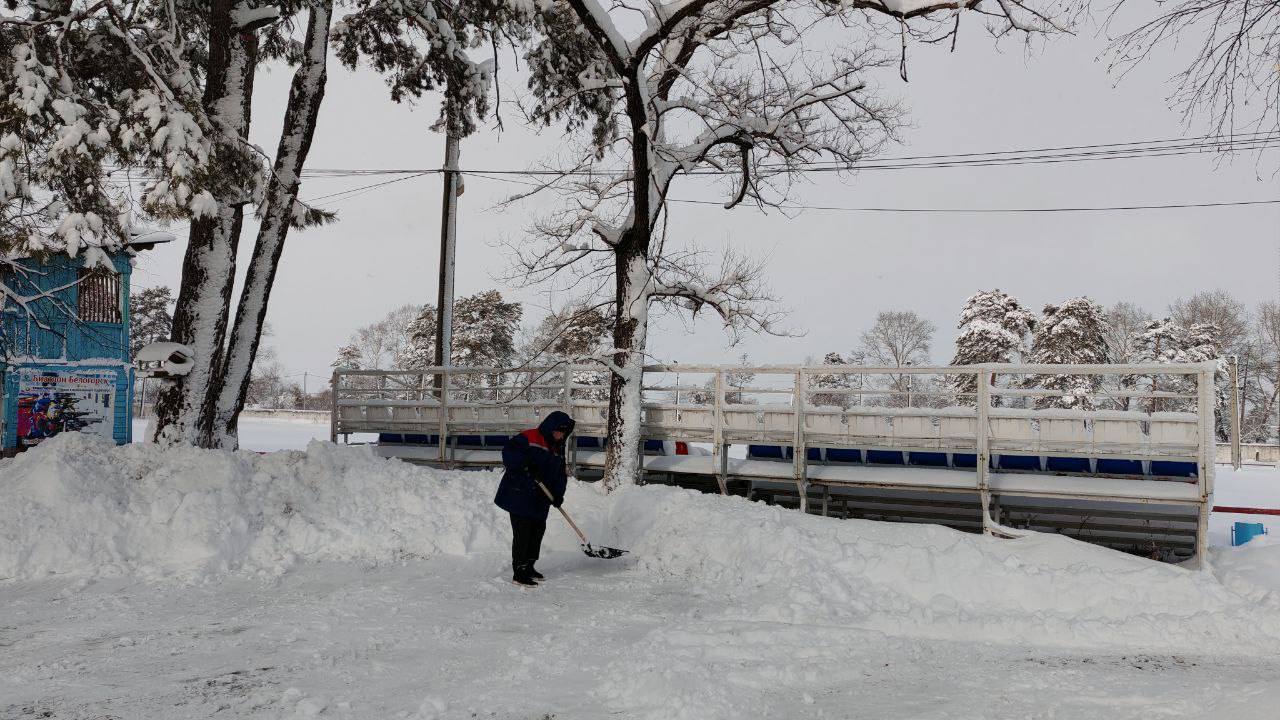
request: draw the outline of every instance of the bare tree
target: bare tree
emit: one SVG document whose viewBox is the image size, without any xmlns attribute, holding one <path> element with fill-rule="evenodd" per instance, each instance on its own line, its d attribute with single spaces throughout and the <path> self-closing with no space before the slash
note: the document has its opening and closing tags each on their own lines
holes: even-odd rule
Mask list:
<svg viewBox="0 0 1280 720">
<path fill-rule="evenodd" d="M 1250 406 L 1242 432 L 1242 437 L 1261 442 L 1273 437 L 1280 439 L 1280 430 L 1277 426 L 1280 421 L 1280 345 L 1280 304 L 1272 302 L 1259 304 L 1256 314 L 1255 334 L 1259 357 L 1257 381 L 1247 399 Z"/>
<path fill-rule="evenodd" d="M 1142 308 L 1132 303 L 1123 301 L 1115 304 L 1106 311 L 1104 333 L 1110 360 L 1115 363 L 1133 363 L 1138 351 L 1134 339 L 1153 321 L 1151 314 Z"/>
<path fill-rule="evenodd" d="M 1248 339 L 1250 322 L 1247 308 L 1227 291 L 1219 289 L 1197 293 L 1188 298 L 1179 298 L 1168 307 L 1173 321 L 1188 329 L 1197 324 L 1208 324 L 1217 327 L 1217 345 L 1227 354 L 1240 353 Z"/>
<path fill-rule="evenodd" d="M 1146 350 L 1139 346 L 1139 340 L 1154 319 L 1147 311 L 1132 303 L 1123 301 L 1115 304 L 1106 311 L 1104 333 L 1110 362 L 1122 364 L 1131 364 L 1141 361 L 1139 355 Z M 1126 379 L 1122 376 L 1104 376 L 1103 381 L 1104 389 L 1116 391 L 1125 388 Z M 1128 410 L 1132 404 L 1130 396 L 1112 398 L 1113 409 Z"/>
<path fill-rule="evenodd" d="M 901 367 L 927 365 L 930 361 L 930 349 L 936 326 L 931 322 L 918 316 L 914 311 L 881 311 L 877 316 L 875 324 L 861 335 L 859 348 L 870 365 L 885 367 Z M 915 380 L 908 374 L 888 375 L 886 388 L 894 393 L 883 397 L 883 403 L 893 407 L 903 407 L 909 404 L 909 394 L 914 388 Z"/>
<path fill-rule="evenodd" d="M 1174 93 L 1169 100 L 1182 109 L 1185 120 L 1203 116 L 1216 134 L 1234 136 L 1240 128 L 1251 127 L 1264 132 L 1280 128 L 1280 73 L 1276 73 L 1276 59 L 1280 52 L 1280 4 L 1271 0 L 1176 0 L 1152 3 L 1155 15 L 1121 31 L 1111 45 L 1112 69 L 1122 75 L 1149 58 L 1156 47 L 1179 48 L 1191 38 L 1191 58 L 1187 66 L 1173 77 Z M 1115 27 L 1125 22 L 1121 13 L 1139 11 L 1134 1 L 1115 3 L 1108 24 Z"/>
<path fill-rule="evenodd" d="M 534 248 L 517 247 L 516 276 L 531 284 L 569 275 L 592 303 L 615 308 L 613 347 L 599 357 L 611 371 L 605 488 L 635 482 L 640 442 L 641 371 L 651 308 L 715 312 L 729 333 L 782 331 L 759 264 L 728 252 L 718 265 L 695 247 L 678 245 L 667 231 L 666 201 L 676 177 L 696 172 L 719 174 L 729 209 L 745 201 L 761 207 L 777 206 L 786 196 L 794 170 L 822 157 L 844 167 L 879 149 L 896 133 L 902 113 L 896 105 L 877 99 L 866 79 L 869 71 L 893 64 L 894 59 L 870 43 L 851 40 L 821 47 L 814 28 L 850 26 L 875 14 L 897 22 L 905 40 L 909 20 L 970 8 L 997 17 L 1004 31 L 1044 32 L 1055 27 L 1049 16 L 1019 0 L 1000 0 L 988 13 L 980 2 L 898 3 L 885 0 L 832 1 L 764 0 L 684 0 L 604 3 L 599 0 L 564 0 L 544 4 L 540 20 L 544 40 L 528 55 L 535 103 L 528 111 L 532 120 L 590 130 L 590 148 L 548 185 L 571 196 L 568 210 L 536 227 L 543 242 Z M 593 173 L 599 160 L 615 160 L 626 170 L 598 175 Z M 623 29 L 639 26 L 629 37 Z"/>
<path fill-rule="evenodd" d="M 611 347 L 614 318 L 605 310 L 598 307 L 571 305 L 550 313 L 542 320 L 535 331 L 523 343 L 520 352 L 523 364 L 529 366 L 572 364 L 596 355 L 601 349 Z M 607 399 L 607 391 L 599 389 L 608 385 L 608 373 L 596 371 L 575 371 L 572 382 L 590 387 L 571 390 L 572 398 L 599 402 Z M 540 376 L 536 372 L 525 379 L 524 384 L 535 384 Z"/>
<path fill-rule="evenodd" d="M 351 336 L 347 346 L 340 350 L 340 357 L 345 357 L 349 363 L 358 357 L 358 369 L 389 369 L 397 366 L 397 360 L 403 353 L 404 348 L 410 344 L 411 323 L 420 314 L 421 306 L 407 304 L 394 309 L 378 320 L 357 329 Z M 358 356 L 352 357 L 351 347 L 358 351 Z"/>
</svg>

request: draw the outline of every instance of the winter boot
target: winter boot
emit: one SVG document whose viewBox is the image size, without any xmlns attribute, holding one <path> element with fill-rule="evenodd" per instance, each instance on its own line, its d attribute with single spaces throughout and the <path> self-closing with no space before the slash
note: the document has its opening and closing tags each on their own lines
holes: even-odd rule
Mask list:
<svg viewBox="0 0 1280 720">
<path fill-rule="evenodd" d="M 532 579 L 539 582 L 545 580 L 545 576 L 539 572 L 534 568 L 531 565 L 528 569 L 528 576 Z"/>
<path fill-rule="evenodd" d="M 533 577 L 532 563 L 523 563 L 514 566 L 512 582 L 523 587 L 538 587 Z"/>
</svg>

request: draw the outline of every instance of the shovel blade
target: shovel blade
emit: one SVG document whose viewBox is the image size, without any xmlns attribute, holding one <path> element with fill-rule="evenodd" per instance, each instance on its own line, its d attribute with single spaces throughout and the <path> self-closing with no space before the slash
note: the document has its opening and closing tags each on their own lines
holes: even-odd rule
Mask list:
<svg viewBox="0 0 1280 720">
<path fill-rule="evenodd" d="M 606 547 L 595 547 L 589 544 L 583 543 L 582 548 L 587 556 L 603 559 L 612 559 L 617 558 L 627 553 L 629 551 Z"/>
</svg>

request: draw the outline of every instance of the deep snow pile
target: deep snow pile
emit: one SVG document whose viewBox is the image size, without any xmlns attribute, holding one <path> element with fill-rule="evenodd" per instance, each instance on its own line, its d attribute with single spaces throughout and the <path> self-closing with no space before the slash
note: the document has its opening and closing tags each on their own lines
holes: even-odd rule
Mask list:
<svg viewBox="0 0 1280 720">
<path fill-rule="evenodd" d="M 1216 556 L 1223 578 L 1124 555 L 1057 536 L 1035 535 L 1019 540 L 1000 540 L 929 526 L 827 519 L 745 501 L 661 487 L 632 488 L 603 497 L 594 485 L 572 484 L 566 502 L 593 540 L 633 550 L 618 566 L 662 590 L 718 599 L 726 621 L 841 625 L 901 636 L 1062 646 L 1260 652 L 1280 650 L 1280 591 L 1265 580 L 1265 568 L 1280 568 L 1280 545 L 1262 545 Z M 441 472 L 376 458 L 366 450 L 314 442 L 307 451 L 262 455 L 141 446 L 116 447 L 87 435 L 67 433 L 18 458 L 0 463 L 0 577 L 32 579 L 51 573 L 201 580 L 229 573 L 275 576 L 300 562 L 333 561 L 380 564 L 436 555 L 486 555 L 477 566 L 477 582 L 491 579 L 494 555 L 506 554 L 509 535 L 506 517 L 492 505 L 496 473 Z M 553 517 L 547 538 L 550 549 L 573 550 L 575 538 Z"/>
<path fill-rule="evenodd" d="M 1231 550 L 1218 553 L 1231 584 L 1227 587 L 1215 575 L 1135 557 L 1060 536 L 1035 533 L 1014 541 L 963 533 L 937 526 L 823 519 L 776 507 L 685 492 L 656 493 L 638 488 L 621 494 L 610 515 L 631 546 L 640 568 L 657 576 L 677 579 L 725 598 L 725 619 L 856 626 L 901 636 L 1089 647 L 1115 646 L 1217 651 L 1280 650 L 1280 594 L 1248 583 L 1257 568 L 1280 562 L 1280 546 L 1260 548 L 1256 557 L 1240 561 Z"/>
<path fill-rule="evenodd" d="M 33 578 L 48 574 L 171 576 L 191 581 L 233 571 L 257 574 L 279 574 L 300 561 L 394 562 L 407 557 L 488 551 L 503 548 L 506 522 L 489 503 L 498 481 L 492 473 L 426 473 L 412 466 L 378 459 L 366 450 L 313 442 L 308 451 L 262 455 L 181 448 L 166 451 L 148 443 L 118 447 L 88 434 L 64 433 L 0 466 L 0 577 Z"/>
</svg>

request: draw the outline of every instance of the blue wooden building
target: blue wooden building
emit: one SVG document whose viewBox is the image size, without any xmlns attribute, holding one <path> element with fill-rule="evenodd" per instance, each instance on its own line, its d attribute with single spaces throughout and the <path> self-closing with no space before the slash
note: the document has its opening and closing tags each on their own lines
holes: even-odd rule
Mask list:
<svg viewBox="0 0 1280 720">
<path fill-rule="evenodd" d="M 137 252 L 174 239 L 166 233 L 135 234 L 123 250 L 108 254 L 113 268 L 86 268 L 84 258 L 55 255 L 44 259 L 22 258 L 8 260 L 0 270 L 0 282 L 7 288 L 0 325 L 0 373 L 4 379 L 0 387 L 0 449 L 8 456 L 66 430 L 98 434 L 122 444 L 132 441 L 132 400 L 134 372 L 130 354 L 129 305 L 132 259 Z"/>
</svg>

